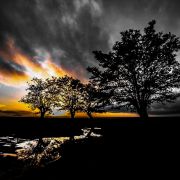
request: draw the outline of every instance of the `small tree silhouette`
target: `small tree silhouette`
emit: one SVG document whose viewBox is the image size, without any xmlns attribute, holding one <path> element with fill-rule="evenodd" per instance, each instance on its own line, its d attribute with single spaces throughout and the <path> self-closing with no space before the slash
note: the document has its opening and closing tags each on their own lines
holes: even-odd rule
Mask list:
<svg viewBox="0 0 180 180">
<path fill-rule="evenodd" d="M 91 119 L 93 119 L 92 113 L 97 112 L 102 112 L 106 111 L 102 108 L 104 108 L 104 103 L 105 97 L 107 97 L 99 88 L 94 86 L 90 81 L 89 83 L 84 85 L 84 88 L 82 93 L 81 94 L 82 98 L 81 111 L 87 113 L 88 117 Z"/>
<path fill-rule="evenodd" d="M 38 112 L 40 115 L 41 119 L 43 119 L 46 113 L 47 114 L 51 114 L 52 113 L 53 103 L 54 105 L 53 98 L 53 94 L 49 92 L 48 87 L 49 87 L 47 83 L 46 84 L 46 80 L 44 81 L 41 79 L 37 78 L 33 78 L 28 84 L 28 88 L 25 90 L 29 92 L 25 95 L 25 96 L 21 98 L 20 102 L 22 102 L 28 104 L 30 109 L 31 108 L 34 112 L 34 110 L 38 110 Z"/>
<path fill-rule="evenodd" d="M 133 30 L 131 29 L 120 33 L 121 35 L 121 41 L 115 43 L 111 51 L 107 54 L 100 51 L 94 51 L 95 58 L 99 61 L 99 65 L 101 69 L 94 67 L 88 68 L 88 71 L 92 73 L 92 80 L 104 87 L 104 91 L 112 90 L 113 94 L 111 97 L 111 102 L 120 108 L 125 107 L 134 111 L 135 110 L 140 116 L 145 118 L 148 117 L 147 109 L 149 108 L 152 103 L 164 103 L 165 101 L 172 102 L 176 99 L 179 94 L 174 91 L 175 88 L 179 88 L 180 84 L 180 64 L 176 60 L 176 54 L 180 47 L 180 41 L 176 36 L 170 33 L 166 34 L 161 32 L 156 32 L 155 27 L 155 20 L 149 22 L 148 26 L 144 28 L 144 33 L 142 33 L 138 30 Z"/>
<path fill-rule="evenodd" d="M 81 109 L 80 107 L 82 103 L 82 101 L 81 94 L 83 90 L 83 86 L 79 79 L 75 79 L 73 78 L 68 76 L 64 76 L 56 79 L 55 83 L 57 86 L 57 92 L 56 107 L 58 107 L 60 111 L 61 110 L 67 111 L 70 113 L 71 117 L 71 119 L 74 119 L 75 115 L 75 113 Z"/>
</svg>

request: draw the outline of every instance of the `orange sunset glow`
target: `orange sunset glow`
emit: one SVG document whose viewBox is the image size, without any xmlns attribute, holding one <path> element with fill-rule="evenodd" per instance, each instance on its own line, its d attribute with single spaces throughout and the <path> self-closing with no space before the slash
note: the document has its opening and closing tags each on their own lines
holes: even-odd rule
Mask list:
<svg viewBox="0 0 180 180">
<path fill-rule="evenodd" d="M 64 70 L 54 63 L 53 62 L 50 57 L 47 57 L 43 62 L 39 62 L 35 60 L 35 59 L 28 56 L 23 53 L 16 47 L 14 42 L 12 38 L 7 41 L 7 49 L 4 51 L 0 50 L 0 56 L 4 58 L 8 63 L 15 63 L 18 65 L 22 66 L 25 70 L 22 72 L 18 71 L 9 73 L 4 70 L 0 71 L 0 82 L 7 85 L 14 86 L 24 85 L 25 83 L 34 77 L 45 78 L 47 78 L 53 76 L 62 76 L 66 74 L 73 76 L 71 75 L 73 74 Z"/>
<path fill-rule="evenodd" d="M 97 118 L 111 118 L 115 117 L 113 118 L 120 117 L 139 117 L 137 113 L 133 113 L 119 112 L 106 112 L 102 113 L 93 113 L 93 117 L 95 118 L 99 117 Z M 88 118 L 87 114 L 85 113 L 77 113 L 75 117 L 82 118 Z M 66 114 L 61 116 L 64 117 L 62 116 L 70 117 L 70 114 L 68 113 L 64 113 Z M 61 117 L 60 115 L 59 117 Z"/>
<path fill-rule="evenodd" d="M 18 102 L 21 97 L 25 94 L 25 90 L 26 84 L 29 81 L 34 77 L 42 78 L 43 79 L 48 78 L 53 76 L 60 77 L 66 75 L 68 75 L 74 77 L 76 76 L 75 72 L 70 72 L 62 68 L 53 62 L 52 58 L 48 55 L 41 61 L 37 61 L 36 58 L 31 57 L 25 54 L 17 47 L 16 46 L 14 41 L 12 38 L 8 38 L 8 40 L 6 44 L 6 49 L 0 49 L 0 56 L 4 59 L 7 64 L 15 64 L 15 68 L 13 67 L 16 70 L 10 71 L 5 69 L 1 69 L 0 74 L 0 82 L 3 86 L 3 84 L 8 87 L 14 87 L 18 89 L 13 96 L 13 99 L 5 98 L 2 95 L 0 98 L 0 110 L 3 111 L 12 111 L 10 110 L 17 111 L 30 111 L 30 109 L 25 104 L 21 103 Z M 82 78 L 83 82 L 87 82 L 87 79 Z M 23 70 L 18 67 L 16 67 L 17 65 L 24 69 Z"/>
</svg>

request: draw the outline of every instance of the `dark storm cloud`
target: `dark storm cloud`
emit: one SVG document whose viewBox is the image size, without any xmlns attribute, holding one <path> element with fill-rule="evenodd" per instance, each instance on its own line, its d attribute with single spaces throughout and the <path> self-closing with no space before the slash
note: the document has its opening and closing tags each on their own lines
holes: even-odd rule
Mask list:
<svg viewBox="0 0 180 180">
<path fill-rule="evenodd" d="M 55 62 L 65 68 L 77 72 L 81 76 L 86 76 L 86 67 L 96 63 L 92 54 L 92 50 L 98 50 L 107 51 L 109 48 L 110 37 L 111 35 L 113 43 L 119 35 L 119 31 L 134 26 L 134 28 L 140 27 L 144 27 L 145 24 L 152 19 L 157 19 L 159 23 L 164 30 L 177 32 L 179 33 L 178 29 L 180 14 L 179 8 L 180 2 L 176 0 L 171 1 L 167 0 L 116 0 L 72 0 L 33 0 L 29 1 L 19 0 L 1 0 L 0 5 L 0 47 L 4 48 L 8 38 L 11 37 L 15 40 L 15 44 L 26 54 L 32 57 L 39 55 L 40 52 L 46 52 L 50 54 Z"/>
<path fill-rule="evenodd" d="M 1 58 L 0 59 L 0 72 L 5 76 L 13 75 L 12 76 L 15 74 L 20 76 L 24 76 L 25 75 L 24 70 L 25 70 L 23 66 L 22 68 L 22 66 L 17 64 L 13 62 L 11 62 L 4 60 Z"/>
<path fill-rule="evenodd" d="M 60 0 L 33 0 L 29 1 L 19 0 L 2 0 L 0 7 L 0 37 L 1 43 L 0 48 L 4 47 L 8 37 L 12 37 L 15 41 L 15 44 L 25 53 L 32 57 L 37 55 L 40 51 L 44 52 L 45 51 L 50 54 L 56 63 L 67 69 L 75 71 L 81 76 L 86 76 L 86 72 L 85 70 L 88 65 L 94 64 L 94 59 L 92 56 L 92 51 L 97 49 L 108 50 L 108 35 L 103 30 L 101 26 L 101 20 L 102 16 L 101 11 L 101 5 L 100 1 L 92 0 L 93 1 L 85 0 L 77 0 L 73 1 L 67 0 L 66 1 Z"/>
<path fill-rule="evenodd" d="M 32 28 L 33 27 L 28 27 L 26 21 L 27 21 L 26 17 L 23 17 L 24 14 L 28 14 L 29 12 L 29 17 L 31 17 L 31 13 L 30 7 L 25 4 L 21 5 L 23 3 L 25 3 L 21 0 L 15 0 L 17 1 L 9 0 L 2 0 L 0 3 L 0 40 L 1 42 L 0 47 L 2 48 L 6 48 L 6 45 L 7 39 L 9 36 L 14 38 L 18 44 L 21 48 L 22 46 L 26 53 L 30 53 L 32 49 L 31 48 L 28 43 L 26 43 L 25 33 L 28 33 L 30 28 Z M 34 4 L 33 1 L 31 1 L 32 5 Z"/>
<path fill-rule="evenodd" d="M 180 14 L 179 8 L 180 6 L 180 1 L 178 0 L 148 0 L 114 0 L 108 1 L 110 0 L 104 0 L 104 6 L 107 12 L 108 11 L 114 13 L 117 18 L 122 16 L 127 20 L 129 20 L 129 26 L 131 25 L 135 26 L 140 27 L 149 21 L 153 19 L 156 19 L 160 25 L 159 24 L 161 30 L 162 29 L 166 31 L 173 31 L 174 33 L 178 33 L 179 36 L 180 34 L 179 30 Z M 133 25 L 132 21 L 134 21 Z"/>
</svg>

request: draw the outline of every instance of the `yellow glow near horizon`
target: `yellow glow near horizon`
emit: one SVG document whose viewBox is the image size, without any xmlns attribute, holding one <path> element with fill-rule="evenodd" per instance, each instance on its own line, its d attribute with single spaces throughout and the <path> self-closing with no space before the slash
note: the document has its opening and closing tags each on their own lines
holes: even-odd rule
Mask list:
<svg viewBox="0 0 180 180">
<path fill-rule="evenodd" d="M 30 112 L 28 113 L 33 115 L 31 116 L 34 117 L 35 113 L 36 112 L 32 112 L 28 107 L 28 105 L 21 103 L 18 102 L 14 100 L 15 101 L 8 102 L 5 104 L 0 104 L 0 110 L 3 111 L 15 111 L 13 112 L 23 111 Z M 91 115 L 95 118 L 99 118 L 116 117 L 139 117 L 138 114 L 134 113 L 122 112 L 106 112 L 102 113 L 94 113 Z M 52 115 L 46 117 L 50 117 L 65 118 L 70 118 L 70 114 L 66 112 L 64 114 L 56 116 L 52 116 Z M 78 112 L 77 114 L 76 112 L 75 118 L 88 118 L 87 114 L 85 113 Z"/>
<path fill-rule="evenodd" d="M 20 103 L 15 100 L 10 100 L 5 103 L 1 104 L 0 105 L 0 110 L 5 111 L 30 111 L 30 110 L 26 104 Z"/>
<path fill-rule="evenodd" d="M 0 105 L 0 109 L 6 106 L 7 105 L 1 104 Z"/>
<path fill-rule="evenodd" d="M 140 116 L 136 113 L 120 112 L 105 112 L 103 113 L 94 113 L 91 115 L 95 118 L 99 117 L 99 118 L 103 117 L 101 118 L 112 117 L 138 117 Z M 86 113 L 78 112 L 77 114 L 76 112 L 75 118 L 88 118 L 87 114 Z M 63 114 L 57 117 L 66 117 L 70 118 L 70 114 L 68 113 L 64 113 L 66 114 Z"/>
</svg>

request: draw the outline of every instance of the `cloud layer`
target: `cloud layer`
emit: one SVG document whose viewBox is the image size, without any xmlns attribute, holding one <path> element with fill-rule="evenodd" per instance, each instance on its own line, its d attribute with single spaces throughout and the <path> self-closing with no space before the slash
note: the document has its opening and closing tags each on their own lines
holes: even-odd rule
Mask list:
<svg viewBox="0 0 180 180">
<path fill-rule="evenodd" d="M 41 66 L 42 62 L 50 59 L 53 64 L 66 72 L 70 72 L 75 76 L 81 79 L 87 79 L 88 77 L 86 70 L 87 66 L 95 65 L 96 63 L 92 54 L 92 50 L 100 50 L 105 51 L 109 50 L 114 42 L 119 39 L 119 31 L 131 28 L 137 28 L 142 29 L 150 20 L 155 19 L 159 22 L 157 26 L 158 30 L 170 31 L 180 36 L 180 12 L 178 8 L 180 4 L 178 0 L 171 2 L 167 0 L 161 0 L 157 1 L 153 0 L 95 0 L 45 0 L 33 0 L 29 1 L 15 0 L 1 0 L 0 13 L 0 64 L 1 76 L 8 76 L 8 72 L 12 72 L 12 75 L 20 76 L 24 76 L 24 79 L 28 79 L 27 67 L 30 63 L 31 70 L 39 73 L 38 69 L 45 70 Z M 23 63 L 18 59 L 22 59 L 23 55 L 27 61 Z"/>
<path fill-rule="evenodd" d="M 53 63 L 66 71 L 70 72 L 81 79 L 87 78 L 86 67 L 95 63 L 91 53 L 96 49 L 108 50 L 108 36 L 101 26 L 102 9 L 100 1 L 90 0 L 77 0 L 73 1 L 53 0 L 34 0 L 25 2 L 21 0 L 10 1 L 12 0 L 7 0 L 5 1 L 1 1 L 0 12 L 0 41 L 2 42 L 0 46 L 0 57 L 1 55 L 0 63 L 7 67 L 6 69 L 11 71 L 13 76 L 13 72 L 21 76 L 23 72 L 18 72 L 16 66 L 20 65 L 19 61 L 20 55 L 26 56 L 26 64 L 22 64 L 23 67 L 27 68 L 28 64 L 31 64 L 32 69 L 37 68 L 41 65 L 38 60 L 45 61 L 46 55 L 50 56 Z M 3 59 L 13 62 L 15 66 L 9 66 Z M 13 41 L 15 46 L 13 50 L 9 44 Z M 20 53 L 19 57 L 16 53 Z M 8 73 L 4 73 L 5 77 Z"/>
</svg>

